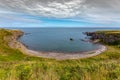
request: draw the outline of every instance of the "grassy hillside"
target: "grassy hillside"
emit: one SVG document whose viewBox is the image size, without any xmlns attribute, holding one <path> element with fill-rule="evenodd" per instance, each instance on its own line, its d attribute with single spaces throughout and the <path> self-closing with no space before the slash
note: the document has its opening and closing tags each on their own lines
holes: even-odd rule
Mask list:
<svg viewBox="0 0 120 80">
<path fill-rule="evenodd" d="M 10 48 L 8 45 L 8 43 L 9 39 L 4 37 L 8 36 L 10 36 L 9 37 L 13 35 L 15 31 L 10 30 L 0 29 L 0 80 L 120 80 L 120 47 L 119 49 L 118 45 L 110 46 L 106 46 L 109 48 L 105 52 L 97 56 L 85 59 L 73 60 L 69 60 L 57 61 L 53 59 L 47 59 L 34 57 L 23 54 L 19 50 Z"/>
</svg>

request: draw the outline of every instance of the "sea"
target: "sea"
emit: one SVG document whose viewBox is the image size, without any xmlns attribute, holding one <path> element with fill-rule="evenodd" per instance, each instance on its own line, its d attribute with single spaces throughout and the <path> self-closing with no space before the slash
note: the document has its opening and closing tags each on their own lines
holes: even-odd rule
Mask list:
<svg viewBox="0 0 120 80">
<path fill-rule="evenodd" d="M 48 52 L 61 52 L 68 53 L 81 52 L 85 52 L 98 49 L 100 44 L 98 44 L 92 43 L 88 41 L 83 41 L 89 38 L 83 33 L 86 32 L 91 32 L 103 30 L 120 30 L 120 28 L 56 28 L 58 27 L 54 28 L 40 28 L 36 27 L 30 28 L 25 27 L 23 28 L 17 28 L 13 27 L 15 28 L 10 27 L 10 28 L 7 29 L 18 29 L 23 31 L 24 33 L 24 35 L 23 36 L 19 38 L 19 41 L 26 45 L 29 49 L 37 51 Z M 70 40 L 71 39 L 73 40 Z"/>
</svg>

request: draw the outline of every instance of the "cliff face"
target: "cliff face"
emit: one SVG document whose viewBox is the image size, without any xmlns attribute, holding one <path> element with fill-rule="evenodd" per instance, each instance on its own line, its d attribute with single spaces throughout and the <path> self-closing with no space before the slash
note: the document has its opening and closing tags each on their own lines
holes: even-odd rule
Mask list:
<svg viewBox="0 0 120 80">
<path fill-rule="evenodd" d="M 17 49 L 21 46 L 18 45 L 20 45 L 18 41 L 16 40 L 19 38 L 25 33 L 19 30 L 7 30 L 12 34 L 9 36 L 5 36 L 4 39 L 11 48 Z"/>
<path fill-rule="evenodd" d="M 88 36 L 90 36 L 90 39 L 93 40 L 99 39 L 101 42 L 109 44 L 120 44 L 120 31 L 115 31 L 117 32 L 113 31 L 99 31 L 97 32 L 86 32 L 85 34 Z"/>
</svg>

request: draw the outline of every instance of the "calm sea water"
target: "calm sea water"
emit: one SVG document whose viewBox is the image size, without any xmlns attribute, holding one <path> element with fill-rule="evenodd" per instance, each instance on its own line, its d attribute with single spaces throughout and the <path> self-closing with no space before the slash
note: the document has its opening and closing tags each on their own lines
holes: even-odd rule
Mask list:
<svg viewBox="0 0 120 80">
<path fill-rule="evenodd" d="M 87 32 L 88 31 L 90 32 L 100 30 L 112 30 L 114 29 L 110 29 L 100 28 L 101 29 L 95 28 L 11 28 L 14 29 L 19 29 L 23 31 L 24 31 L 25 35 L 20 38 L 19 41 L 23 43 L 30 49 L 38 51 L 45 51 L 49 52 L 47 51 L 54 52 L 80 52 L 94 50 L 99 48 L 99 45 L 97 44 L 95 44 L 88 42 L 81 41 L 81 39 L 85 39 L 86 35 L 83 34 L 83 32 Z M 73 38 L 74 40 L 75 41 L 70 41 L 70 38 Z M 119 29 L 115 29 L 113 30 L 117 30 Z"/>
</svg>

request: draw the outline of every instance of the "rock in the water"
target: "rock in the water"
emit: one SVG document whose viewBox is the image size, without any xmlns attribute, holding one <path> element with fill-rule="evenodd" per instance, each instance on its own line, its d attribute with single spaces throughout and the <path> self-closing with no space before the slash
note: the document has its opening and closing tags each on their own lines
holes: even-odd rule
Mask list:
<svg viewBox="0 0 120 80">
<path fill-rule="evenodd" d="M 75 39 L 71 38 L 70 37 L 70 41 L 73 41 Z"/>
</svg>

